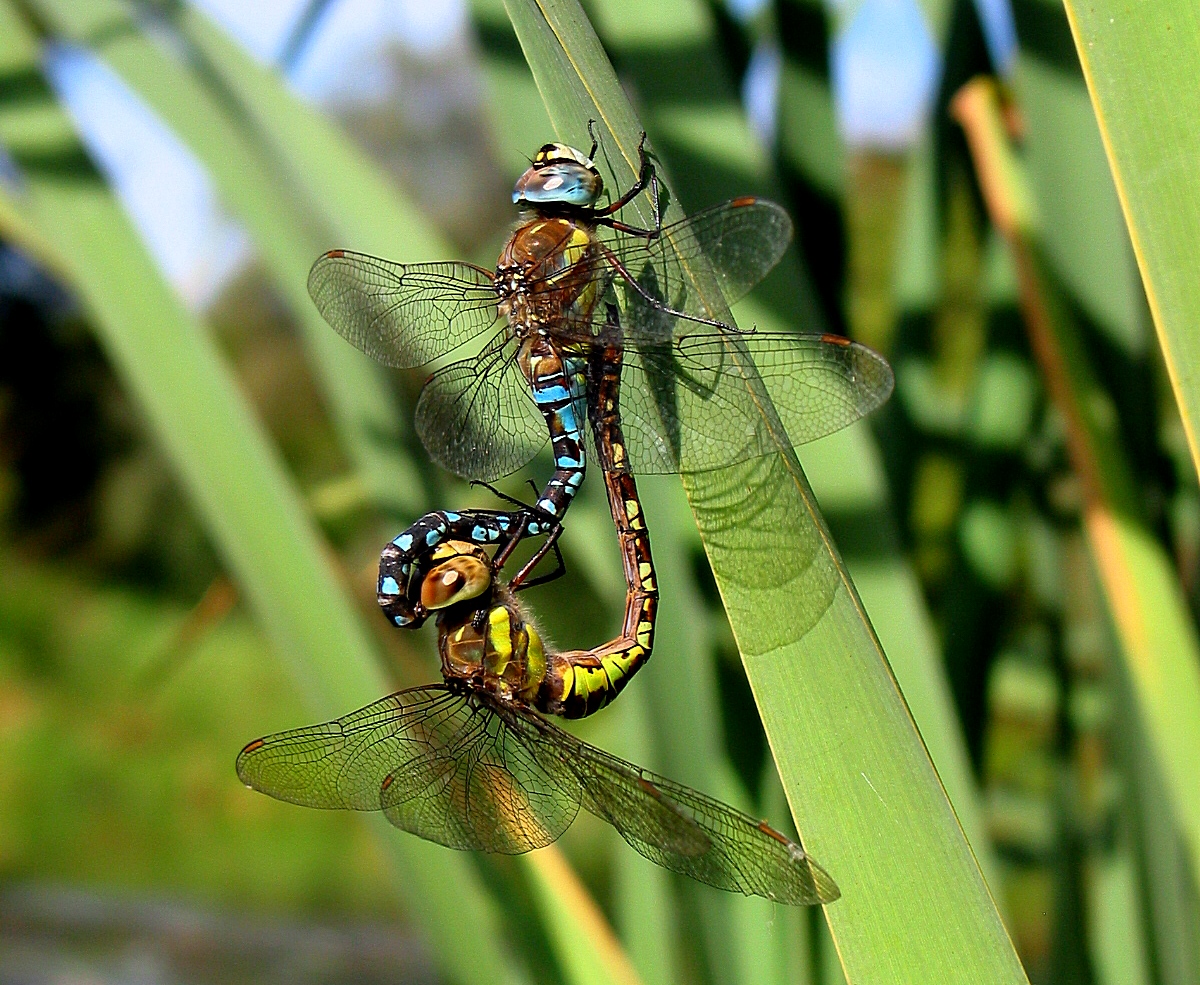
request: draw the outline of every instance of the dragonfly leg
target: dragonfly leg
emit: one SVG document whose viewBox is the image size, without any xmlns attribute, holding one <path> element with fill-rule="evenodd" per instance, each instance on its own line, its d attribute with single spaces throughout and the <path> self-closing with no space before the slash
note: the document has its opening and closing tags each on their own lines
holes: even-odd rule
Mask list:
<svg viewBox="0 0 1200 985">
<path fill-rule="evenodd" d="M 470 485 L 474 487 L 480 487 L 486 489 L 496 497 L 517 507 L 524 511 L 532 513 L 544 513 L 539 508 L 507 494 L 497 488 L 490 483 L 482 480 L 471 480 Z M 529 479 L 529 483 L 536 497 L 539 491 L 536 485 Z"/>
<path fill-rule="evenodd" d="M 655 230 L 638 230 L 636 234 L 650 236 L 656 236 L 661 230 L 661 219 L 659 215 L 657 178 L 654 167 L 645 150 L 646 134 L 643 130 L 638 146 L 639 160 L 639 174 L 637 179 L 629 189 L 616 200 L 603 208 L 593 210 L 591 218 L 598 220 L 603 220 L 613 215 L 648 188 L 651 190 L 652 206 L 655 218 Z M 635 227 L 625 227 L 625 231 L 632 231 Z M 612 225 L 608 222 L 601 222 L 605 225 Z"/>
<path fill-rule="evenodd" d="M 587 127 L 589 135 L 592 141 L 591 147 L 587 156 L 589 159 L 594 160 L 599 144 L 594 128 L 596 123 L 596 119 L 589 119 Z"/>
<path fill-rule="evenodd" d="M 649 240 L 656 238 L 661 231 L 661 227 L 654 229 L 647 229 L 635 226 L 619 221 L 610 219 L 602 223 L 615 231 L 638 237 L 643 237 Z"/>
<path fill-rule="evenodd" d="M 721 321 L 675 310 L 661 300 L 650 295 L 631 273 L 609 249 L 601 243 L 600 248 L 606 260 L 623 280 L 650 306 L 661 312 L 696 323 L 708 325 L 726 332 L 745 334 L 735 326 Z"/>
<path fill-rule="evenodd" d="M 511 535 L 492 560 L 495 571 L 501 570 L 520 541 L 530 534 L 530 527 L 535 520 L 539 528 L 538 532 L 547 534 L 547 539 L 514 580 L 514 587 L 520 583 L 553 546 L 561 531 L 561 523 L 554 515 L 534 504 L 528 504 L 504 493 L 488 483 L 480 480 L 472 480 L 472 485 L 485 487 L 498 498 L 520 508 L 512 516 Z M 538 486 L 530 479 L 529 484 L 535 495 L 539 494 Z M 561 566 L 561 556 L 555 546 L 556 553 Z M 552 575 L 547 581 L 559 575 Z M 539 577 L 537 583 L 543 582 Z"/>
<path fill-rule="evenodd" d="M 551 582 L 566 574 L 565 562 L 558 542 L 562 529 L 561 524 L 556 524 L 541 546 L 510 582 L 509 587 L 515 592 Z M 555 554 L 556 566 L 553 571 L 531 579 L 527 577 L 551 550 Z"/>
</svg>

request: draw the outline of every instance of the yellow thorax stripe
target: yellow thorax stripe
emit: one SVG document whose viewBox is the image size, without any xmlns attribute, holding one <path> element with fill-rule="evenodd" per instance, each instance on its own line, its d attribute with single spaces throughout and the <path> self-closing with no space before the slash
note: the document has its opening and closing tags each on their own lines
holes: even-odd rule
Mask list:
<svg viewBox="0 0 1200 985">
<path fill-rule="evenodd" d="M 496 606 L 489 612 L 489 650 L 494 656 L 490 662 L 492 664 L 488 669 L 496 675 L 502 675 L 512 658 L 513 649 L 510 617 L 507 608 L 503 606 Z"/>
<path fill-rule="evenodd" d="M 546 660 L 544 648 L 542 641 L 534 626 L 527 623 L 526 628 L 527 633 L 526 666 L 524 685 L 521 690 L 529 697 L 533 697 L 546 674 Z"/>
</svg>

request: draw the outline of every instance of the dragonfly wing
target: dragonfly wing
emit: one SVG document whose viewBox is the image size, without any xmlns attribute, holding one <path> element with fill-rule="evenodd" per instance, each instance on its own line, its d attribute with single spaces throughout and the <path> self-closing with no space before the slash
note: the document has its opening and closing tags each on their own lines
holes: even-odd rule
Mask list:
<svg viewBox="0 0 1200 985">
<path fill-rule="evenodd" d="M 758 896 L 795 906 L 834 902 L 841 894 L 834 880 L 808 856 L 802 847 L 760 821 L 695 790 L 602 753 L 604 764 L 592 758 L 583 759 L 594 779 L 585 785 L 584 806 L 612 822 L 629 845 L 655 863 L 720 889 Z M 676 849 L 677 824 L 673 823 L 664 830 L 657 823 L 667 810 L 688 823 L 708 841 L 708 850 L 697 854 Z M 632 773 L 639 784 L 640 800 L 662 806 L 660 811 L 646 811 L 641 804 L 634 806 L 624 779 Z M 622 777 L 620 794 L 613 797 L 613 783 Z"/>
<path fill-rule="evenodd" d="M 250 743 L 237 758 L 237 773 L 245 784 L 278 799 L 313 807 L 382 811 L 393 825 L 446 847 L 512 854 L 551 844 L 574 819 L 580 803 L 579 781 L 557 759 L 532 753 L 485 704 L 476 704 L 438 684 L 401 691 L 335 721 L 281 733 Z"/>
<path fill-rule="evenodd" d="M 690 331 L 688 318 L 731 325 L 728 306 L 745 295 L 778 263 L 792 238 L 792 223 L 785 210 L 768 201 L 747 197 L 723 203 L 668 226 L 654 240 L 625 235 L 606 243 L 594 263 L 607 264 L 622 301 L 624 329 L 630 338 L 655 340 Z"/>
<path fill-rule="evenodd" d="M 344 338 L 382 364 L 405 369 L 423 365 L 480 335 L 497 320 L 497 300 L 490 271 L 464 263 L 401 264 L 350 251 L 334 250 L 319 258 L 311 269 L 308 281 L 309 293 L 325 320 Z"/>
<path fill-rule="evenodd" d="M 777 265 L 792 240 L 793 225 L 786 211 L 778 205 L 767 200 L 745 197 L 694 214 L 687 220 L 694 239 L 704 256 L 712 266 L 727 304 L 732 304 L 743 297 Z"/>
<path fill-rule="evenodd" d="M 834 901 L 841 894 L 833 880 L 796 844 L 765 824 L 715 799 L 625 761 L 576 738 L 531 713 L 523 713 L 522 731 L 528 744 L 547 743 L 566 757 L 582 788 L 584 809 L 612 824 L 631 847 L 655 863 L 721 889 L 760 896 L 790 904 L 814 904 Z"/>
<path fill-rule="evenodd" d="M 588 811 L 614 825 L 624 838 L 645 856 L 646 851 L 632 840 L 642 834 L 652 839 L 666 852 L 678 856 L 698 857 L 711 849 L 711 843 L 704 831 L 669 802 L 656 796 L 651 785 L 647 785 L 641 769 L 593 747 L 529 710 L 513 710 L 510 727 L 530 750 L 552 750 L 559 759 L 568 764 L 582 790 L 582 803 Z"/>
<path fill-rule="evenodd" d="M 549 440 L 549 425 L 534 403 L 529 385 L 516 363 L 516 343 L 503 332 L 477 356 L 449 364 L 432 374 L 421 393 L 414 413 L 417 431 L 431 457 L 447 469 L 465 478 L 492 481 L 514 472 L 527 463 Z"/>
<path fill-rule="evenodd" d="M 784 333 L 711 333 L 686 335 L 672 342 L 632 342 L 623 367 L 620 407 L 630 460 L 635 471 L 646 473 L 710 471 L 778 451 L 779 447 L 762 396 L 763 384 L 793 445 L 799 445 L 834 432 L 873 411 L 889 397 L 894 383 L 891 368 L 883 358 L 870 349 L 837 336 Z"/>
</svg>

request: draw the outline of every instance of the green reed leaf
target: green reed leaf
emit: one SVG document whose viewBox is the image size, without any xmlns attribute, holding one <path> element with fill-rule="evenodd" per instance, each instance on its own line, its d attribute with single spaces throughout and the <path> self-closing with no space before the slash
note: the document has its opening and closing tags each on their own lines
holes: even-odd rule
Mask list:
<svg viewBox="0 0 1200 985">
<path fill-rule="evenodd" d="M 1195 124 L 1200 112 L 1200 92 L 1195 83 L 1200 67 L 1200 10 L 1187 0 L 1165 0 L 1132 8 L 1112 0 L 1083 3 L 1067 0 L 1065 6 L 1089 92 L 1184 425 L 1194 464 L 1200 469 L 1200 343 L 1195 326 L 1200 322 L 1200 289 L 1190 261 L 1200 240 L 1200 197 L 1195 164 L 1200 154 L 1200 135 Z"/>
<path fill-rule="evenodd" d="M 312 712 L 328 718 L 376 697 L 387 689 L 373 646 L 288 475 L 205 330 L 170 289 L 113 196 L 78 143 L 70 121 L 40 78 L 37 46 L 7 0 L 0 3 L 0 75 L 27 80 L 17 99 L 0 99 L 0 140 L 23 172 L 18 190 L 0 194 L 0 217 L 21 216 L 16 232 L 33 229 L 79 298 L 119 376 L 157 438 L 225 562 L 282 657 L 290 666 Z M 504 940 L 497 912 L 466 857 L 388 830 L 389 858 L 397 867 L 410 910 L 436 944 L 445 970 L 462 982 L 522 981 L 502 944 L 484 949 L 461 948 L 462 926 L 497 942 Z M 235 747 L 228 750 L 231 782 Z"/>
<path fill-rule="evenodd" d="M 839 881 L 844 897 L 825 910 L 849 981 L 1024 981 L 1024 975 L 943 790 L 785 436 L 768 420 L 766 426 L 778 439 L 779 454 L 738 470 L 684 479 L 743 657 L 792 810 L 805 844 Z M 617 187 L 632 180 L 640 126 L 588 22 L 576 3 L 509 0 L 507 7 L 561 140 L 583 143 L 587 119 L 597 119 Z M 673 195 L 667 220 L 681 216 Z M 694 271 L 697 284 L 704 285 L 704 271 Z M 780 572 L 799 572 L 781 584 Z"/>
</svg>

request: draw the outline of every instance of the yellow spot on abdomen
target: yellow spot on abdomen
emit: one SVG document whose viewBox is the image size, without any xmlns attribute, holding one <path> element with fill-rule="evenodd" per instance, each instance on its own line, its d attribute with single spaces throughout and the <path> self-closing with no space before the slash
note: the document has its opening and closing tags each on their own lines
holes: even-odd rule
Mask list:
<svg viewBox="0 0 1200 985">
<path fill-rule="evenodd" d="M 603 663 L 611 682 L 615 684 L 629 673 L 630 668 L 642 657 L 645 651 L 640 647 L 632 647 L 620 653 L 603 658 Z"/>
</svg>

